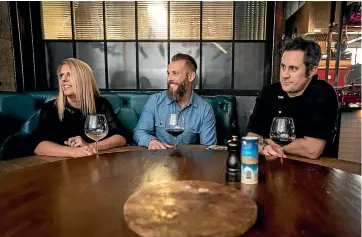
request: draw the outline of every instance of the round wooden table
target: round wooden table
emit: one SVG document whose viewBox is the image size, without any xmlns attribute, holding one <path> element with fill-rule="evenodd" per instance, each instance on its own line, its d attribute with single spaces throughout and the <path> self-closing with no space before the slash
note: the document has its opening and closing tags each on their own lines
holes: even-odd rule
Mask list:
<svg viewBox="0 0 362 237">
<path fill-rule="evenodd" d="M 225 184 L 225 164 L 228 152 L 180 147 L 176 150 L 149 151 L 145 150 L 117 153 L 101 154 L 98 160 L 94 157 L 89 157 L 57 161 L 15 171 L 3 175 L 0 179 L 0 236 L 64 236 L 68 237 L 91 236 L 136 236 L 128 227 L 124 219 L 123 208 L 126 201 L 134 192 L 145 185 L 156 184 L 176 180 L 195 180 L 208 181 Z M 256 223 L 244 236 L 319 236 L 361 236 L 361 176 L 334 169 L 287 159 L 282 164 L 279 160 L 267 161 L 261 158 L 259 165 L 259 183 L 255 185 L 246 185 L 238 183 L 230 183 L 226 185 L 239 189 L 241 193 L 254 200 L 258 207 L 258 215 Z"/>
</svg>

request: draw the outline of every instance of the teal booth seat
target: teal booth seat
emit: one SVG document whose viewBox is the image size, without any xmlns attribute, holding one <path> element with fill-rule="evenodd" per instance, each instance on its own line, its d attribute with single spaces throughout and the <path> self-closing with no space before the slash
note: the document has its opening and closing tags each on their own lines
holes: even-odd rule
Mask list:
<svg viewBox="0 0 362 237">
<path fill-rule="evenodd" d="M 20 93 L 14 92 L 0 92 L 0 160 L 8 159 L 18 157 L 32 155 L 34 151 L 26 146 L 29 137 L 38 125 L 38 119 L 42 105 L 47 101 L 57 96 L 57 92 L 53 91 L 43 91 L 39 92 Z M 151 94 L 156 92 L 134 91 L 102 92 L 102 96 L 108 99 L 112 106 L 118 119 L 126 130 L 124 134 L 129 145 L 135 145 L 132 136 L 141 113 L 142 108 Z M 216 118 L 217 139 L 219 145 L 225 145 L 232 135 L 238 135 L 237 117 L 236 108 L 236 100 L 234 96 L 203 96 L 204 99 L 212 105 Z"/>
</svg>

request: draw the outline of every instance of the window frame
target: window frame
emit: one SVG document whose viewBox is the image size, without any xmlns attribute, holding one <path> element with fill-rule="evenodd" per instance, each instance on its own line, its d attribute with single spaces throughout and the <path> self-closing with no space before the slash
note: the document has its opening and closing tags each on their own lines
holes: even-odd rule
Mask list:
<svg viewBox="0 0 362 237">
<path fill-rule="evenodd" d="M 265 56 L 263 86 L 271 83 L 273 52 L 275 6 L 275 2 L 271 2 L 267 1 L 265 37 L 265 40 L 235 40 L 235 33 L 236 1 L 233 2 L 233 38 L 230 40 L 204 40 L 202 37 L 202 12 L 203 2 L 200 0 L 200 39 L 196 40 L 174 40 L 170 39 L 170 1 L 167 2 L 168 9 L 167 40 L 142 40 L 138 39 L 138 18 L 137 3 L 135 0 L 135 40 L 107 40 L 106 23 L 106 13 L 105 2 L 102 2 L 103 9 L 103 22 L 104 40 L 75 40 L 75 34 L 74 21 L 73 2 L 70 2 L 71 21 L 72 29 L 72 40 L 47 40 L 43 39 L 41 12 L 41 3 L 28 2 L 29 6 L 28 12 L 24 9 L 20 14 L 31 19 L 30 26 L 32 33 L 31 38 L 33 43 L 37 39 L 42 39 L 37 44 L 45 44 L 48 42 L 71 42 L 73 47 L 73 57 L 77 57 L 76 48 L 76 42 L 104 42 L 104 55 L 106 88 L 101 91 L 161 91 L 165 89 L 140 89 L 139 70 L 139 50 L 138 46 L 139 42 L 167 42 L 168 53 L 167 58 L 170 63 L 170 43 L 175 42 L 198 42 L 200 45 L 200 64 L 197 66 L 200 68 L 199 79 L 199 89 L 194 90 L 201 94 L 214 95 L 223 94 L 228 95 L 255 96 L 259 92 L 261 88 L 254 90 L 246 90 L 234 89 L 235 59 L 235 43 L 251 43 L 256 42 L 261 43 L 265 43 Z M 232 43 L 232 55 L 231 88 L 223 90 L 213 89 L 205 89 L 202 87 L 203 83 L 202 68 L 202 50 L 204 42 L 227 42 Z M 108 61 L 107 42 L 135 42 L 136 46 L 136 89 L 109 89 Z M 18 91 L 49 90 L 49 78 L 38 79 L 34 68 L 34 75 L 31 82 L 26 82 L 24 73 L 16 77 L 18 86 Z M 16 26 L 19 22 L 19 14 L 18 5 L 24 3 L 13 3 L 9 3 L 10 20 L 12 24 L 13 32 L 17 31 L 12 39 L 16 39 L 16 35 L 21 33 Z M 16 71 L 23 70 L 24 64 L 17 65 L 17 61 L 21 61 L 24 56 L 21 51 L 19 53 L 17 46 L 21 46 L 22 42 L 14 40 L 15 62 Z M 41 55 L 45 60 L 44 46 L 40 51 L 39 47 L 33 47 L 33 53 L 38 59 Z M 41 75 L 45 75 L 45 62 L 41 70 L 37 70 Z M 35 67 L 36 60 L 33 67 L 39 68 L 39 62 Z M 25 86 L 23 82 L 31 84 L 31 86 Z M 42 88 L 38 88 L 38 85 L 42 85 Z M 40 21 L 40 25 L 35 23 Z"/>
</svg>

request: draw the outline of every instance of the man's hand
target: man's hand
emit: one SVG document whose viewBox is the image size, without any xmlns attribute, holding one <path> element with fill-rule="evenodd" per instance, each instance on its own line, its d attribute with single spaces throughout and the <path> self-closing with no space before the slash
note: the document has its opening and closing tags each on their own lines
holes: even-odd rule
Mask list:
<svg viewBox="0 0 362 237">
<path fill-rule="evenodd" d="M 148 149 L 151 150 L 163 149 L 174 148 L 174 146 L 161 142 L 155 139 L 154 139 L 150 141 L 148 145 Z"/>
<path fill-rule="evenodd" d="M 96 154 L 96 149 L 92 146 L 81 146 L 83 147 L 78 147 L 72 148 L 71 156 L 74 158 L 80 157 L 89 156 Z"/>
<path fill-rule="evenodd" d="M 287 158 L 287 156 L 285 155 L 282 147 L 274 142 L 270 139 L 266 139 L 265 141 L 269 144 L 267 145 L 266 145 L 262 151 L 263 153 L 263 155 L 268 156 L 284 158 Z"/>
<path fill-rule="evenodd" d="M 80 147 L 90 145 L 86 142 L 85 142 L 81 136 L 75 136 L 77 137 L 72 137 L 68 139 L 68 140 L 63 143 L 66 145 L 67 145 L 71 147 Z"/>
</svg>

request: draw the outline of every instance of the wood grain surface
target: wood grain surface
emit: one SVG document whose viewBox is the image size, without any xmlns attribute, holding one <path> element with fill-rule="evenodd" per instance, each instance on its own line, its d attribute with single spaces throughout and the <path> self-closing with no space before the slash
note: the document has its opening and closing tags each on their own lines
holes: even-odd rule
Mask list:
<svg viewBox="0 0 362 237">
<path fill-rule="evenodd" d="M 5 173 L 12 172 L 12 171 L 45 163 L 68 159 L 72 159 L 73 158 L 62 157 L 40 156 L 35 155 L 33 156 L 0 161 L 0 176 Z M 321 157 L 318 159 L 312 159 L 304 158 L 296 156 L 288 155 L 288 159 L 298 160 L 304 162 L 321 165 L 326 167 L 339 169 L 348 172 L 361 175 L 361 164 L 343 160 L 334 158 L 325 157 Z M 124 146 L 126 147 L 121 147 L 100 151 L 100 154 L 111 153 L 116 153 L 128 151 L 147 150 L 147 148 L 138 146 Z M 181 148 L 198 149 L 205 149 L 205 145 L 181 145 L 177 147 Z"/>
<path fill-rule="evenodd" d="M 70 237 L 91 236 L 138 236 L 127 226 L 123 212 L 124 204 L 128 198 L 142 188 L 149 185 L 181 180 L 198 180 L 225 184 L 225 168 L 227 152 L 188 148 L 176 150 L 151 151 L 145 150 L 103 154 L 97 160 L 95 156 L 89 157 L 56 161 L 14 171 L 0 175 L 0 236 L 38 236 Z M 339 170 L 294 160 L 286 159 L 282 164 L 280 160 L 268 161 L 260 157 L 259 170 L 259 183 L 255 185 L 246 185 L 238 183 L 226 183 L 256 202 L 258 209 L 257 222 L 242 236 L 257 236 L 261 237 L 286 236 L 336 236 L 357 237 L 361 236 L 361 176 Z"/>
<path fill-rule="evenodd" d="M 226 185 L 202 181 L 172 181 L 170 182 L 147 186 L 138 191 L 129 198 L 124 207 L 125 220 L 131 229 L 141 236 L 146 237 L 176 237 L 178 236 L 197 237 L 201 236 L 206 237 L 233 237 L 238 236 L 244 233 L 255 223 L 257 215 L 257 207 L 254 201 L 243 195 L 236 189 L 231 188 Z"/>
</svg>

